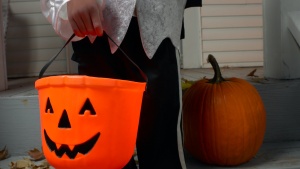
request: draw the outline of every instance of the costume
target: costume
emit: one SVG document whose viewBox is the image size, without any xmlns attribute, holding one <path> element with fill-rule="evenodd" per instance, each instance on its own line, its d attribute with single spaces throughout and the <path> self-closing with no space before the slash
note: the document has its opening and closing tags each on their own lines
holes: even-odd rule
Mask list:
<svg viewBox="0 0 300 169">
<path fill-rule="evenodd" d="M 148 78 L 147 89 L 144 93 L 138 134 L 136 146 L 139 160 L 140 169 L 167 169 L 165 168 L 179 169 L 186 168 L 184 160 L 180 128 L 181 114 L 181 94 L 178 59 L 176 55 L 176 50 L 180 45 L 180 38 L 182 27 L 183 14 L 186 4 L 188 8 L 191 1 L 179 0 L 106 0 L 103 12 L 104 18 L 103 27 L 105 32 L 103 36 L 95 38 L 90 36 L 78 41 L 73 43 L 74 53 L 72 59 L 79 63 L 79 74 L 83 74 L 93 76 L 115 78 L 136 81 L 144 81 L 137 69 L 127 60 L 114 44 L 109 41 L 106 35 L 108 34 L 146 74 Z M 53 26 L 57 33 L 65 39 L 69 37 L 72 33 L 64 12 L 67 0 L 41 0 L 43 13 Z M 130 163 L 124 168 L 129 169 L 136 167 Z M 201 6 L 201 0 L 196 2 L 193 6 Z M 133 17 L 135 8 L 137 17 Z"/>
</svg>

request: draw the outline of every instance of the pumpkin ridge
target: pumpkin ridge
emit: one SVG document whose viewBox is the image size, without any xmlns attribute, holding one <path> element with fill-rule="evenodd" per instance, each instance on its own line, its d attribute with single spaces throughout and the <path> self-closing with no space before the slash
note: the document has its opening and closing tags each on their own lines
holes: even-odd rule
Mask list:
<svg viewBox="0 0 300 169">
<path fill-rule="evenodd" d="M 201 128 L 204 128 L 205 124 L 205 120 L 201 122 L 201 119 L 206 119 L 203 117 L 205 113 L 201 113 L 197 120 L 195 116 L 197 112 L 192 108 L 196 105 L 201 105 L 202 102 L 205 101 L 205 97 L 209 94 L 208 91 L 208 85 L 204 85 L 201 89 L 194 86 L 193 86 L 186 91 L 184 95 L 183 100 L 186 100 L 188 96 L 194 99 L 189 102 L 183 102 L 183 110 L 185 110 L 183 116 L 183 123 L 187 125 L 184 129 L 184 143 L 186 148 L 193 156 L 198 157 L 202 157 L 208 160 L 206 151 L 207 153 L 205 143 L 199 140 L 205 140 L 204 133 L 189 134 L 190 132 L 194 130 L 193 126 L 198 124 L 197 123 L 199 117 L 200 124 L 199 122 Z M 201 145 L 197 148 L 193 148 L 193 145 L 197 144 L 198 140 L 199 141 Z M 203 93 L 202 97 L 195 97 L 197 93 L 201 91 L 202 94 Z M 206 84 L 207 80 L 201 80 L 195 83 L 199 83 Z M 201 112 L 202 112 L 204 108 L 204 107 L 200 106 Z M 204 149 L 205 151 L 201 151 L 199 150 Z"/>
<path fill-rule="evenodd" d="M 237 107 L 233 108 L 229 106 L 227 107 L 228 104 L 237 105 L 238 100 L 237 100 L 231 95 L 232 91 L 235 91 L 232 88 L 233 85 L 231 81 L 227 81 L 227 82 L 220 85 L 224 93 L 223 95 L 223 99 L 224 97 L 226 98 L 222 103 L 223 106 L 222 107 L 224 110 L 223 114 L 227 116 L 223 119 L 220 119 L 227 123 L 228 124 L 228 122 L 234 115 L 239 108 Z M 227 137 L 222 140 L 223 144 L 225 142 L 227 146 L 226 152 L 222 154 L 223 158 L 224 158 L 223 160 L 219 160 L 221 164 L 226 165 L 232 163 L 232 159 L 235 158 L 233 152 L 235 151 L 232 151 L 233 147 L 232 145 L 233 145 L 237 144 L 234 142 L 230 142 L 230 140 L 239 141 L 236 137 L 235 133 L 236 128 L 227 128 L 223 131 L 227 131 Z M 237 125 L 235 124 L 230 124 L 233 125 Z M 228 126 L 229 125 L 224 125 L 224 126 Z M 228 156 L 225 158 L 224 157 Z"/>
<path fill-rule="evenodd" d="M 232 87 L 234 83 L 236 86 L 233 87 L 233 89 L 237 89 L 245 93 L 242 95 L 246 95 L 251 97 L 243 97 L 244 101 L 243 99 L 244 104 L 241 105 L 248 105 L 243 107 L 243 112 L 240 113 L 242 113 L 244 117 L 244 122 L 248 121 L 246 120 L 245 119 L 252 119 L 251 125 L 252 131 L 259 131 L 257 122 L 255 118 L 255 112 L 259 111 L 260 110 L 255 110 L 253 104 L 251 107 L 252 101 L 248 98 L 259 99 L 260 99 L 258 94 L 254 87 L 252 86 L 246 81 L 242 79 L 235 79 L 235 82 L 230 84 Z M 258 139 L 258 134 L 251 135 L 251 137 L 248 136 L 252 133 L 248 133 L 251 131 L 246 132 L 247 125 L 244 124 L 243 131 L 244 135 L 243 137 L 244 141 L 243 146 L 243 152 L 248 152 L 246 153 L 242 153 L 242 156 L 240 157 L 240 161 L 247 162 L 247 159 L 252 158 L 254 157 L 255 153 L 258 150 L 260 142 L 259 144 L 254 141 Z M 253 141 L 255 143 L 256 143 L 254 147 L 249 144 Z M 246 86 L 246 90 L 245 88 L 241 88 L 241 85 Z M 246 113 L 245 110 L 247 109 L 247 110 L 252 113 Z M 246 141 L 245 138 L 248 138 L 249 141 Z M 246 133 L 248 137 L 245 136 Z M 250 156 L 245 156 L 248 154 Z M 248 148 L 252 147 L 252 149 Z"/>
<path fill-rule="evenodd" d="M 206 98 L 210 91 L 210 86 L 211 85 L 207 84 L 203 87 L 205 87 L 204 90 L 205 88 L 205 93 L 202 98 L 201 102 L 203 102 L 203 100 L 206 104 L 207 103 L 207 99 Z M 201 143 L 203 144 L 202 147 L 203 148 L 205 149 L 204 153 L 205 151 L 205 160 L 206 158 L 209 162 L 211 158 L 212 159 L 209 155 L 209 153 L 207 153 L 211 150 L 208 149 L 208 146 L 204 146 L 207 144 L 204 142 Z M 200 120 L 202 125 L 202 128 L 205 128 L 206 125 L 205 124 L 207 120 L 207 119 L 203 117 L 205 117 L 205 113 L 203 113 L 201 114 L 202 118 Z M 203 129 L 202 131 L 202 136 L 199 138 L 204 138 L 205 140 L 205 135 L 207 135 L 207 134 L 203 132 Z M 206 112 L 202 110 L 204 109 L 205 111 L 205 107 L 203 106 L 201 106 L 201 112 Z M 201 120 L 202 119 L 202 122 Z"/>
<path fill-rule="evenodd" d="M 217 112 L 215 112 L 222 115 L 217 115 L 215 116 L 219 116 L 218 122 L 219 121 L 218 127 L 219 129 L 223 127 L 221 126 L 228 126 L 227 121 L 228 120 L 224 120 L 228 114 L 229 113 L 223 112 L 227 109 L 225 105 Z M 222 89 L 224 85 L 218 84 L 217 83 L 217 88 L 216 92 L 218 96 L 217 95 L 218 103 L 221 102 L 223 103 L 224 101 L 224 94 Z M 220 161 L 224 161 L 226 164 L 226 159 L 223 158 L 223 155 L 225 150 L 223 144 L 216 148 L 219 150 L 217 153 L 219 157 L 218 158 L 217 160 Z M 224 132 L 229 130 L 226 129 L 224 130 L 217 135 L 219 136 L 218 140 L 222 139 L 226 140 L 228 135 L 224 135 Z M 219 106 L 215 106 L 215 107 L 219 109 Z"/>
<path fill-rule="evenodd" d="M 244 131 L 242 133 L 243 135 L 241 141 L 240 139 L 241 143 L 241 150 L 239 151 L 246 152 L 247 147 L 246 145 L 246 141 L 245 136 L 246 138 L 245 132 L 247 123 L 246 125 L 246 119 L 245 115 L 246 113 L 244 107 L 240 108 L 242 110 L 238 110 L 241 112 L 239 112 L 241 116 L 241 121 L 242 125 L 240 130 Z M 238 88 L 242 93 L 243 91 L 244 93 L 245 89 L 244 90 L 240 88 L 239 83 L 238 81 L 238 83 L 232 82 L 233 83 L 228 83 L 233 91 Z M 243 154 L 239 156 L 239 161 L 244 161 L 244 157 L 248 154 L 244 153 L 240 153 Z M 235 101 L 237 105 L 243 105 L 243 103 L 239 103 L 243 100 L 235 98 Z M 231 161 L 231 163 L 236 163 L 235 161 Z"/>
<path fill-rule="evenodd" d="M 255 120 L 253 115 L 255 114 L 253 113 L 244 114 L 249 117 L 246 118 L 252 119 L 252 123 L 254 123 L 253 128 L 253 130 L 258 130 L 257 127 L 257 125 L 256 120 Z M 250 87 L 250 86 L 247 87 L 250 89 L 246 90 L 245 89 L 245 94 L 249 95 L 253 95 L 251 97 L 253 98 L 254 97 L 253 93 L 252 93 L 253 92 L 251 88 Z M 252 149 L 248 148 L 249 150 L 248 149 L 249 153 L 249 156 L 251 155 L 252 157 L 253 153 L 253 150 L 257 149 L 256 148 L 256 147 L 255 145 Z M 250 101 L 248 97 L 245 98 L 247 102 L 245 104 L 251 105 L 252 103 L 251 99 Z M 250 112 L 255 112 L 255 109 L 254 111 L 253 106 L 248 106 L 248 108 L 252 111 Z M 249 139 L 253 140 L 251 139 L 256 140 L 257 138 L 257 136 L 255 135 L 251 136 L 254 138 L 249 138 Z M 244 153 L 243 161 L 248 160 L 246 159 L 250 157 L 246 157 L 245 158 L 245 154 Z M 249 146 L 245 145 L 244 144 L 245 148 Z M 251 90 L 252 91 L 251 93 L 249 92 Z M 245 134 L 245 131 L 244 132 Z"/>
<path fill-rule="evenodd" d="M 228 142 L 230 133 L 228 131 L 230 130 L 228 130 L 223 131 L 227 133 L 223 134 L 226 136 L 225 140 L 226 142 L 226 146 L 225 144 L 226 149 L 224 154 L 228 154 L 230 153 L 229 146 Z M 222 94 L 222 97 L 224 105 L 225 108 L 228 109 L 228 102 L 226 100 L 227 96 L 226 98 L 224 91 L 225 85 L 220 85 Z M 226 119 L 228 118 L 228 114 L 227 113 L 223 114 L 225 115 L 225 119 Z M 228 159 L 225 159 L 225 163 L 224 161 L 225 164 L 228 163 Z M 226 121 L 225 124 L 226 122 L 225 126 L 228 126 L 228 121 L 226 120 Z"/>
<path fill-rule="evenodd" d="M 261 105 L 258 104 L 256 105 L 249 106 L 253 109 L 253 112 L 257 112 L 260 118 L 262 117 L 261 113 L 258 112 L 265 111 L 264 107 Z M 251 97 L 256 97 L 256 99 L 258 99 L 262 102 L 263 102 L 260 97 L 258 93 L 254 87 L 249 85 L 249 88 L 252 90 L 251 93 L 249 89 L 249 94 L 250 94 L 254 95 Z M 253 114 L 250 115 L 252 115 L 251 120 L 252 118 L 255 125 L 255 130 L 258 131 L 261 131 L 259 130 L 260 126 L 256 118 L 255 119 Z M 260 146 L 259 147 L 259 143 L 255 142 L 256 143 L 253 149 L 252 150 L 251 154 L 255 155 L 255 151 L 257 151 L 258 150 Z M 261 138 L 260 133 L 255 135 L 254 134 L 255 138 L 253 139 L 257 140 L 260 136 Z M 252 105 L 253 103 L 248 97 L 249 103 L 250 101 Z M 264 130 L 266 129 L 261 129 Z M 262 144 L 261 142 L 260 144 Z M 264 137 L 264 134 L 263 135 Z"/>
</svg>

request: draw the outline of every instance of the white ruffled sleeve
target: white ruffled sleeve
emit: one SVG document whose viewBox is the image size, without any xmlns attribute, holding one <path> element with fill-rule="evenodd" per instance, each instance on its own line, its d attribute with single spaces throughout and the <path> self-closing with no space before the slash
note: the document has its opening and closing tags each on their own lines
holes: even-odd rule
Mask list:
<svg viewBox="0 0 300 169">
<path fill-rule="evenodd" d="M 43 14 L 52 25 L 56 33 L 64 39 L 67 40 L 73 33 L 73 31 L 70 24 L 68 20 L 67 12 L 67 8 L 66 3 L 70 0 L 41 0 L 41 9 Z M 75 36 L 73 40 L 74 41 L 76 41 L 82 39 L 82 38 Z"/>
<path fill-rule="evenodd" d="M 96 0 L 101 8 L 103 15 L 103 19 L 102 23 L 103 29 L 107 35 L 108 35 L 115 41 L 117 45 L 120 45 L 124 38 L 126 33 L 135 9 L 136 0 Z M 71 0 L 41 0 L 41 7 L 43 15 L 45 16 L 52 25 L 57 34 L 61 36 L 63 39 L 67 40 L 73 33 L 73 31 L 67 17 L 67 2 Z M 114 53 L 118 48 L 113 42 L 109 41 L 111 52 Z M 91 42 L 95 40 L 96 36 L 88 35 Z M 75 36 L 73 41 L 81 40 L 82 38 Z"/>
</svg>

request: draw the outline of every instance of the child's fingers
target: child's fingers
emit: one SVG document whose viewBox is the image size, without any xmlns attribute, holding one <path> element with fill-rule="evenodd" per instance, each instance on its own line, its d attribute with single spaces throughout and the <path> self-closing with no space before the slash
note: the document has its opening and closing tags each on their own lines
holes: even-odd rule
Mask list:
<svg viewBox="0 0 300 169">
<path fill-rule="evenodd" d="M 77 26 L 80 25 L 84 25 L 82 23 L 80 24 L 79 22 L 77 25 L 76 21 L 78 22 L 78 20 L 75 21 L 74 19 L 69 18 L 69 21 L 71 26 L 73 30 L 76 35 L 76 36 L 80 37 L 84 37 L 85 36 L 83 32 L 81 32 L 79 27 Z"/>
<path fill-rule="evenodd" d="M 87 35 L 95 35 L 102 36 L 103 32 L 103 30 L 101 22 L 101 15 L 102 17 L 101 9 L 95 0 L 85 0 L 84 3 L 80 0 L 72 0 L 67 3 L 68 13 L 68 17 L 72 28 L 75 34 L 80 37 L 83 37 Z"/>
<path fill-rule="evenodd" d="M 100 15 L 101 11 L 97 8 L 94 8 L 96 9 L 90 11 L 91 23 L 92 21 L 93 26 L 94 34 L 98 36 L 102 36 L 103 34 L 103 30 L 101 21 L 101 17 Z"/>
<path fill-rule="evenodd" d="M 79 29 L 81 29 L 81 33 L 82 32 L 86 35 L 96 35 L 95 31 L 94 30 L 93 22 L 92 20 L 91 11 L 87 11 L 89 12 L 83 13 L 81 15 L 81 19 L 83 23 L 83 27 Z M 92 8 L 91 10 L 93 10 Z"/>
</svg>

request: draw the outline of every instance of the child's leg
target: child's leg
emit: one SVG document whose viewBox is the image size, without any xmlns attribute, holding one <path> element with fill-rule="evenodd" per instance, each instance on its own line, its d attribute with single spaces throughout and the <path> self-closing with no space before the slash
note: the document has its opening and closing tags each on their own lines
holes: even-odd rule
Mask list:
<svg viewBox="0 0 300 169">
<path fill-rule="evenodd" d="M 179 84 L 179 73 L 175 49 L 170 40 L 166 38 L 162 43 L 154 56 L 151 60 L 147 57 L 143 49 L 139 34 L 138 24 L 135 17 L 131 23 L 125 38 L 120 47 L 141 67 L 148 77 L 147 89 L 144 94 L 137 140 L 137 150 L 140 169 L 180 169 L 186 167 L 181 164 L 180 155 L 183 159 L 182 151 L 179 152 L 178 147 L 181 147 L 181 141 L 178 137 L 178 127 L 180 112 L 180 104 L 181 102 Z M 73 45 L 75 53 L 74 58 L 79 64 L 79 73 L 94 76 L 117 78 L 138 81 L 142 81 L 139 71 L 127 60 L 119 50 L 115 54 L 111 55 L 107 44 L 106 36 L 96 39 L 95 44 L 86 47 L 78 42 Z M 131 168 L 129 163 L 125 168 L 127 169 Z"/>
<path fill-rule="evenodd" d="M 137 150 L 141 169 L 164 169 L 168 168 L 177 169 L 182 169 L 178 149 L 178 143 L 177 130 L 179 121 L 178 121 L 180 113 L 180 98 L 178 66 L 174 47 L 169 39 L 165 39 L 160 46 L 148 67 L 147 74 L 149 79 L 147 89 L 144 95 L 137 142 Z"/>
<path fill-rule="evenodd" d="M 178 169 L 185 168 L 184 160 L 182 149 L 181 138 L 178 140 L 178 133 L 181 137 L 181 132 L 178 132 L 180 119 L 178 120 L 181 115 L 180 111 L 181 97 L 181 91 L 179 85 L 179 72 L 175 48 L 170 39 L 166 39 L 162 42 L 153 58 L 151 60 L 147 58 L 143 49 L 140 39 L 137 21 L 133 19 L 121 47 L 126 50 L 126 52 L 142 69 L 148 77 L 147 89 L 144 94 L 137 141 L 137 150 L 140 168 L 141 169 Z M 180 146 L 181 151 L 177 150 Z"/>
</svg>

